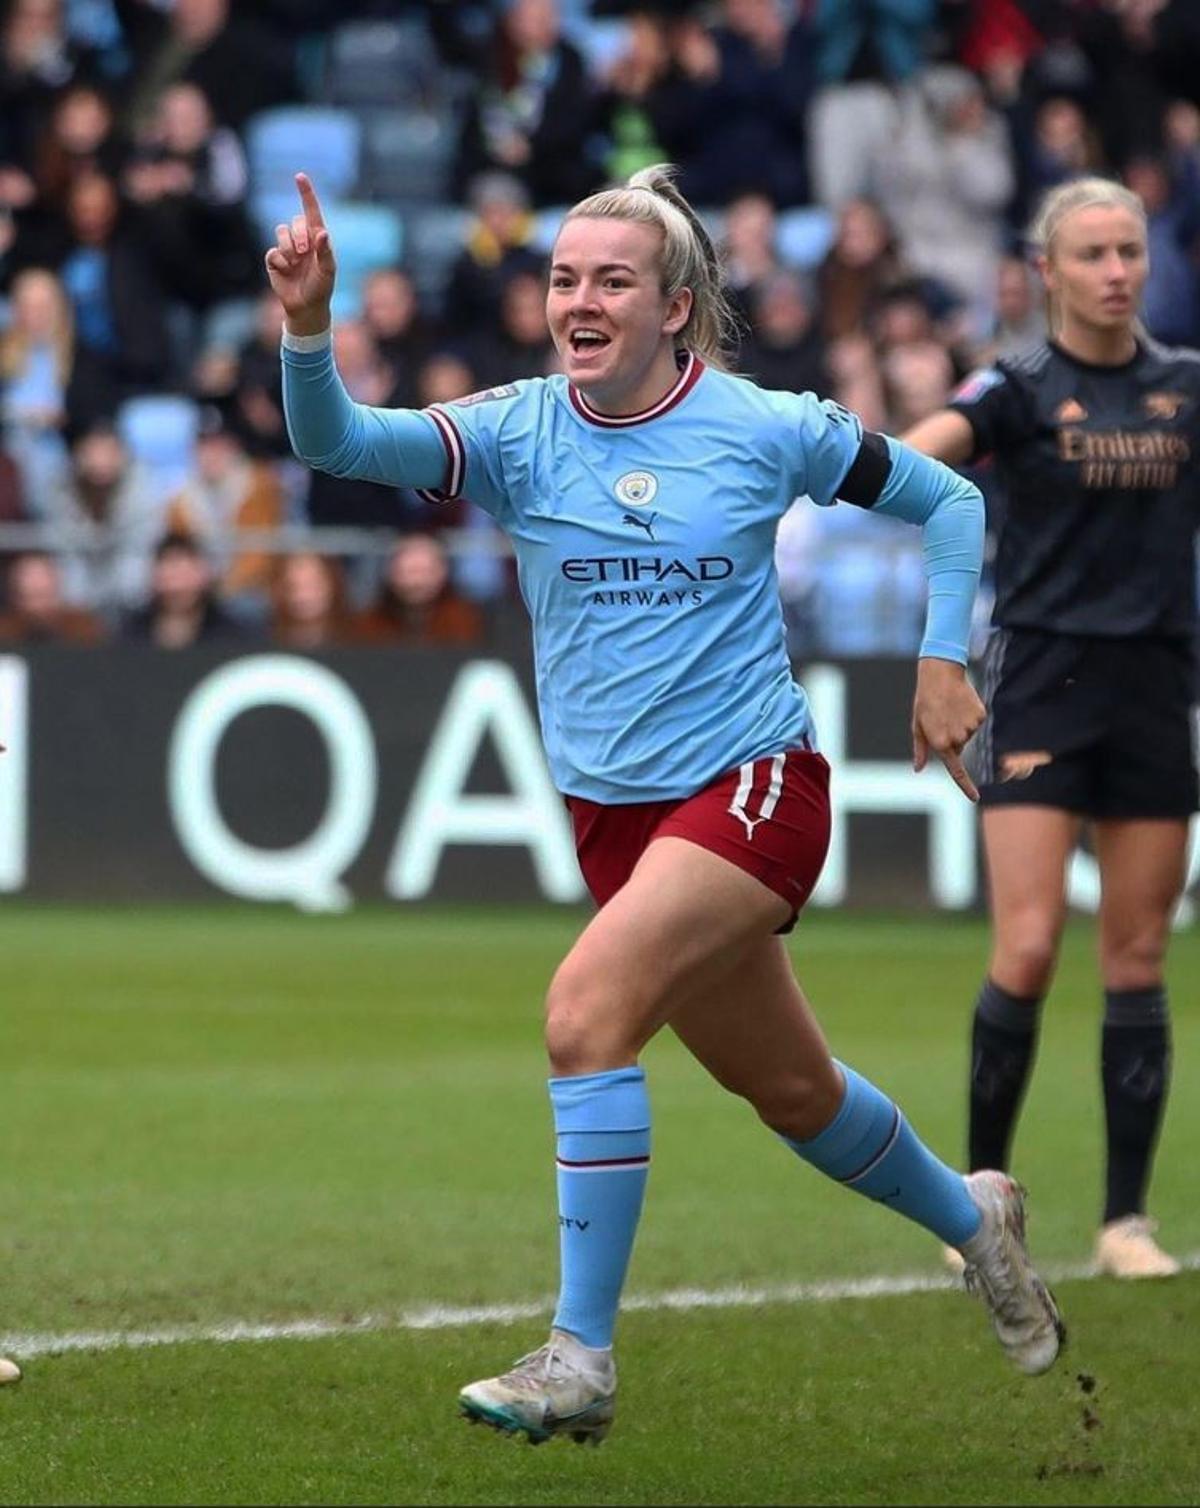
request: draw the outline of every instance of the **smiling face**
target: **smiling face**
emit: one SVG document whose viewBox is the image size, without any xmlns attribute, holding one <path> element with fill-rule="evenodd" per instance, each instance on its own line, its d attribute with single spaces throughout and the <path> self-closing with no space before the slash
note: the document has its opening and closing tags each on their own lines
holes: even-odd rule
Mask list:
<svg viewBox="0 0 1200 1508">
<path fill-rule="evenodd" d="M 692 291 L 686 287 L 668 298 L 661 284 L 662 232 L 654 225 L 605 217 L 576 217 L 565 222 L 554 248 L 547 301 L 547 320 L 567 378 L 583 393 L 604 403 L 618 403 L 627 395 L 637 393 L 659 366 L 663 370 L 665 390 L 674 374 L 674 338 L 685 325 L 692 307 Z"/>
<path fill-rule="evenodd" d="M 1115 331 L 1132 324 L 1148 274 L 1145 225 L 1133 211 L 1120 205 L 1087 205 L 1065 215 L 1057 226 L 1040 268 L 1047 288 L 1056 301 L 1062 321 L 1079 323 L 1100 331 Z"/>
</svg>

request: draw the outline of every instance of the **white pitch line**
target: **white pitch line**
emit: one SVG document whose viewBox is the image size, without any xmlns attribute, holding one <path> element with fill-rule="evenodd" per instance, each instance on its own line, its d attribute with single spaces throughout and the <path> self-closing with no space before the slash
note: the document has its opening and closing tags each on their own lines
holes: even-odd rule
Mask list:
<svg viewBox="0 0 1200 1508">
<path fill-rule="evenodd" d="M 140 1330 L 104 1330 L 58 1333 L 34 1332 L 0 1335 L 0 1352 L 24 1360 L 73 1352 L 98 1352 L 200 1343 L 217 1344 L 287 1340 L 313 1340 L 384 1331 L 418 1331 L 460 1328 L 478 1324 L 511 1324 L 544 1316 L 553 1310 L 552 1299 L 524 1303 L 462 1307 L 438 1305 L 346 1320 L 316 1318 L 279 1322 L 228 1321 L 212 1325 L 182 1325 Z M 961 1281 L 950 1275 L 910 1274 L 808 1283 L 712 1289 L 680 1289 L 630 1296 L 622 1301 L 623 1311 L 687 1311 L 703 1309 L 728 1309 L 835 1302 L 959 1290 Z M 1046 1268 L 1044 1275 L 1050 1283 L 1093 1280 L 1097 1275 L 1091 1264 Z M 1200 1270 L 1200 1250 L 1179 1259 L 1186 1270 Z"/>
</svg>

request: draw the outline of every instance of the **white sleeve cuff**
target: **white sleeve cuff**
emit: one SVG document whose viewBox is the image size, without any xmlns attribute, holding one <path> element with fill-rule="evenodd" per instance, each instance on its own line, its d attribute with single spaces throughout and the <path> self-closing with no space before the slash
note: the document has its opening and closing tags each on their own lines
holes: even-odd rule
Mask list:
<svg viewBox="0 0 1200 1508">
<path fill-rule="evenodd" d="M 282 335 L 282 347 L 299 353 L 321 351 L 331 345 L 332 337 L 331 327 L 312 335 L 294 335 L 285 328 Z"/>
</svg>

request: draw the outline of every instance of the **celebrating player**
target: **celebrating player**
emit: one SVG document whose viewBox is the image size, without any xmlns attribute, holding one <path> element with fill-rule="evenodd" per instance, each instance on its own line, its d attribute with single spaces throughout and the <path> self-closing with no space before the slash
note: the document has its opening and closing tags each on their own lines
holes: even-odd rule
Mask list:
<svg viewBox="0 0 1200 1508">
<path fill-rule="evenodd" d="M 666 1024 L 724 1087 L 744 1097 L 798 1155 L 831 1177 L 915 1220 L 960 1250 L 1006 1352 L 1027 1373 L 1049 1368 L 1063 1337 L 1059 1314 L 1025 1252 L 1021 1189 L 1001 1172 L 961 1176 L 932 1156 L 888 1097 L 832 1056 L 792 973 L 783 941 L 817 880 L 829 840 L 828 768 L 787 656 L 772 554 L 777 521 L 798 494 L 827 506 L 838 498 L 921 524 L 931 597 L 911 723 L 916 767 L 934 751 L 969 797 L 976 796 L 959 754 L 984 714 L 964 672 L 967 628 L 982 552 L 982 498 L 953 472 L 875 433 L 834 403 L 762 390 L 720 368 L 726 317 L 717 258 L 707 233 L 663 169 L 647 169 L 569 211 L 553 248 L 547 314 L 565 374 L 503 386 L 421 412 L 371 409 L 350 402 L 329 352 L 334 255 L 310 181 L 297 176 L 304 213 L 278 228 L 267 271 L 285 310 L 285 399 L 292 444 L 307 463 L 345 475 L 426 488 L 442 499 L 467 494 L 510 534 L 533 624 L 540 719 L 551 770 L 571 812 L 582 871 L 600 908 L 558 969 L 548 991 L 545 1028 L 557 1145 L 561 1287 L 550 1340 L 502 1375 L 471 1384 L 459 1396 L 465 1415 L 539 1441 L 559 1432 L 596 1443 L 609 1431 L 614 1405 L 613 1327 L 647 1181 L 651 1113 L 639 1053 Z"/>
<path fill-rule="evenodd" d="M 1163 965 L 1171 917 L 1183 886 L 1189 817 L 1198 803 L 1191 733 L 1195 607 L 1196 456 L 1200 445 L 1200 356 L 1157 346 L 1140 332 L 1135 315 L 1148 270 L 1146 219 L 1140 199 L 1114 182 L 1090 177 L 1054 189 L 1044 201 L 1032 232 L 1049 301 L 1051 339 L 1024 357 L 1005 360 L 969 380 L 951 405 L 905 435 L 910 445 L 953 464 L 994 453 L 1009 499 L 996 560 L 996 628 L 985 658 L 985 695 L 991 709 L 978 769 L 994 934 L 989 970 L 975 1006 L 970 1093 L 970 1167 L 1006 1168 L 1015 1122 L 1034 1056 L 1041 1007 L 1053 974 L 1066 907 L 1065 872 L 1084 819 L 1090 819 L 1101 880 L 1099 951 L 1105 998 L 1101 1057 L 1107 1133 L 1107 1187 L 1095 1258 L 1101 1270 L 1125 1278 L 1177 1273 L 1179 1264 L 1158 1246 L 1143 1202 L 1169 1079 L 1170 1043 Z"/>
</svg>

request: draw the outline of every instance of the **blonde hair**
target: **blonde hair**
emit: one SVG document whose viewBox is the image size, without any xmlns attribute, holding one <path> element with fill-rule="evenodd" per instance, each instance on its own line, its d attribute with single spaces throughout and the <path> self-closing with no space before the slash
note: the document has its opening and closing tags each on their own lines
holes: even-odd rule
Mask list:
<svg viewBox="0 0 1200 1508">
<path fill-rule="evenodd" d="M 720 259 L 712 239 L 694 210 L 674 184 L 675 166 L 658 163 L 635 172 L 625 184 L 601 190 L 575 205 L 564 218 L 564 223 L 577 218 L 610 218 L 655 226 L 664 238 L 659 264 L 663 294 L 669 299 L 686 287 L 692 291 L 692 307 L 684 327 L 675 336 L 676 345 L 701 357 L 710 365 L 722 371 L 728 368 L 728 350 L 736 342 L 737 321 L 724 291 L 724 279 Z"/>
<path fill-rule="evenodd" d="M 15 276 L 10 291 L 10 307 L 18 301 L 22 287 L 40 284 L 51 289 L 56 309 L 55 327 L 50 337 L 50 343 L 53 349 L 56 379 L 65 387 L 70 378 L 74 360 L 74 323 L 70 301 L 59 278 L 50 270 L 40 267 L 28 267 Z M 28 359 L 30 347 L 28 336 L 14 320 L 0 338 L 0 378 L 11 380 L 21 374 Z"/>
<path fill-rule="evenodd" d="M 1068 181 L 1050 190 L 1044 195 L 1027 235 L 1028 243 L 1042 255 L 1049 256 L 1054 236 L 1062 222 L 1069 214 L 1081 209 L 1098 206 L 1127 209 L 1146 227 L 1146 212 L 1140 196 L 1114 180 L 1096 176 L 1089 176 Z"/>
</svg>

